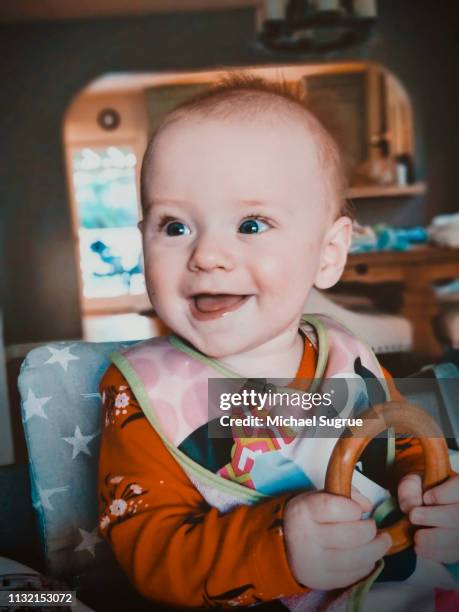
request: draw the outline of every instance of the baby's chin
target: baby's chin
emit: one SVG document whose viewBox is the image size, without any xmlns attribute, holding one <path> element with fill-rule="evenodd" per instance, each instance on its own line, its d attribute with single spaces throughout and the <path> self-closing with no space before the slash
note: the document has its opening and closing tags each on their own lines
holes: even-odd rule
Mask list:
<svg viewBox="0 0 459 612">
<path fill-rule="evenodd" d="M 244 351 L 244 348 L 241 343 L 233 340 L 229 341 L 223 338 L 221 339 L 213 337 L 214 338 L 189 340 L 190 343 L 199 351 L 209 357 L 218 360 L 220 360 L 231 355 L 238 354 Z"/>
<path fill-rule="evenodd" d="M 210 358 L 218 360 L 222 360 L 228 357 L 238 355 L 256 347 L 257 343 L 255 338 L 251 343 L 240 334 L 230 333 L 217 333 L 213 332 L 207 336 L 203 334 L 197 335 L 190 334 L 189 336 L 183 335 L 184 339 L 200 352 Z"/>
<path fill-rule="evenodd" d="M 246 325 L 242 327 L 237 325 L 222 325 L 221 321 L 206 323 L 195 325 L 193 321 L 188 321 L 186 317 L 172 317 L 170 311 L 168 316 L 161 317 L 161 313 L 157 312 L 167 326 L 175 335 L 181 338 L 202 354 L 209 358 L 221 361 L 253 352 L 256 360 L 257 349 L 269 342 L 285 331 L 284 327 L 280 330 L 264 327 Z"/>
</svg>

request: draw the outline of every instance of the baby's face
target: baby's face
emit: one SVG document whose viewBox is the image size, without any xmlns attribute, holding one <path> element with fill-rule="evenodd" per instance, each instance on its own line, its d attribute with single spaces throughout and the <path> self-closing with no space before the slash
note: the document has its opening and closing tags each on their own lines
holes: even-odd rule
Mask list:
<svg viewBox="0 0 459 612">
<path fill-rule="evenodd" d="M 166 127 L 157 139 L 145 190 L 147 197 L 143 233 L 146 283 L 154 308 L 167 326 L 203 353 L 218 358 L 240 354 L 263 345 L 297 326 L 308 294 L 315 280 L 320 261 L 324 233 L 331 222 L 323 169 L 317 157 L 316 142 L 302 125 L 293 121 L 276 122 L 272 118 L 253 121 L 205 119 L 185 119 Z"/>
</svg>

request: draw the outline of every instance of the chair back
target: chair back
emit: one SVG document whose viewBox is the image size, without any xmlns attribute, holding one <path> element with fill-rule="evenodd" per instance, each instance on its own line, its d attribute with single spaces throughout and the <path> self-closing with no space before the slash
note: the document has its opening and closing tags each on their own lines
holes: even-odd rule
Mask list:
<svg viewBox="0 0 459 612">
<path fill-rule="evenodd" d="M 37 514 L 41 541 L 47 574 L 77 586 L 90 576 L 92 581 L 106 581 L 120 576 L 121 572 L 108 545 L 98 534 L 97 468 L 101 423 L 101 402 L 98 390 L 99 381 L 109 364 L 109 354 L 131 344 L 127 342 L 88 343 L 84 342 L 57 342 L 31 350 L 23 363 L 18 381 L 21 398 L 22 418 L 29 458 L 32 502 Z"/>
</svg>

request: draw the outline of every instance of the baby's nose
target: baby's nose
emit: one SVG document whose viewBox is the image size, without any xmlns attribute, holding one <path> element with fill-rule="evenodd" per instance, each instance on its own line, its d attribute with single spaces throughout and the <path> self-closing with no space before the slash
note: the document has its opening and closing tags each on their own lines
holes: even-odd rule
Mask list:
<svg viewBox="0 0 459 612">
<path fill-rule="evenodd" d="M 207 235 L 200 236 L 195 245 L 192 253 L 190 257 L 188 266 L 191 271 L 210 271 L 216 269 L 221 269 L 230 270 L 234 268 L 234 259 L 229 246 L 221 239 Z"/>
</svg>

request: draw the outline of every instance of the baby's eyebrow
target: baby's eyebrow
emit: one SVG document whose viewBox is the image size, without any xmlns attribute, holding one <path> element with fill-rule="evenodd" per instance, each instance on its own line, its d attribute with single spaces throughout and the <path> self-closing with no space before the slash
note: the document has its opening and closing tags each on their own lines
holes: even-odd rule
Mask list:
<svg viewBox="0 0 459 612">
<path fill-rule="evenodd" d="M 149 200 L 148 204 L 148 208 L 153 206 L 157 206 L 178 205 L 189 204 L 188 200 L 183 200 L 175 198 L 170 198 L 156 197 Z M 267 202 L 261 200 L 242 198 L 236 202 L 245 206 L 263 206 L 267 205 Z"/>
<path fill-rule="evenodd" d="M 176 198 L 170 198 L 154 197 L 156 198 L 152 198 L 149 202 L 150 207 L 154 205 L 159 206 L 157 205 L 180 204 L 188 204 L 189 202 L 185 200 L 181 200 Z"/>
<path fill-rule="evenodd" d="M 249 206 L 263 206 L 267 204 L 267 202 L 259 200 L 253 199 L 242 199 L 238 201 L 240 202 L 239 203 Z"/>
</svg>

